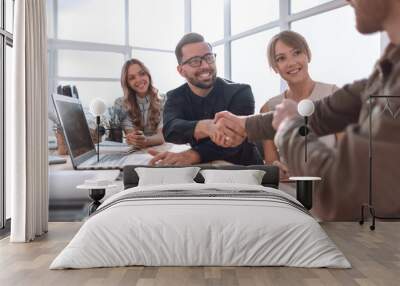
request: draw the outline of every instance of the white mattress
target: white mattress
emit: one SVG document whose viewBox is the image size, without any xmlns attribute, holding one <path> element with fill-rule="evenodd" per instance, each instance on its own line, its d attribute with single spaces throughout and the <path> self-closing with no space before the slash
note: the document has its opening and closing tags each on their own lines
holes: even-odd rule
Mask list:
<svg viewBox="0 0 400 286">
<path fill-rule="evenodd" d="M 219 198 L 208 197 L 154 198 L 123 201 L 113 204 L 112 202 L 123 196 L 147 191 L 184 190 L 199 191 L 212 188 L 222 191 L 261 190 L 273 195 L 280 195 L 294 202 L 299 203 L 294 199 L 278 190 L 259 186 L 222 184 L 183 184 L 133 188 L 114 195 L 102 204 L 103 210 L 88 219 L 68 245 L 51 264 L 50 269 L 104 267 L 136 265 L 155 266 L 279 266 L 349 268 L 350 264 L 341 252 L 330 239 L 313 217 L 295 207 L 278 201 L 253 198 L 237 198 L 233 197 Z"/>
</svg>

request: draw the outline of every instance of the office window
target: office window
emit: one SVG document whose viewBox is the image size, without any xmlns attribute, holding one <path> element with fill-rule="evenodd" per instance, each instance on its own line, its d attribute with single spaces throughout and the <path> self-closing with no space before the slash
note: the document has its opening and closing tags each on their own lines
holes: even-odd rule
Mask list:
<svg viewBox="0 0 400 286">
<path fill-rule="evenodd" d="M 258 113 L 262 105 L 271 97 L 280 93 L 280 78 L 275 72 L 270 69 L 267 63 L 266 52 L 267 43 L 279 31 L 278 27 L 274 29 L 263 32 L 232 42 L 232 81 L 250 84 L 255 98 L 256 106 L 256 113 Z"/>
<path fill-rule="evenodd" d="M 5 84 L 5 94 L 6 98 L 10 98 L 11 94 L 12 80 L 12 71 L 13 67 L 12 54 L 12 49 L 10 46 L 6 45 L 6 57 L 5 61 L 6 65 Z M 9 219 L 11 216 L 11 193 L 9 188 L 6 188 L 6 210 L 5 215 L 6 213 L 6 219 Z"/>
<path fill-rule="evenodd" d="M 125 27 L 124 22 L 125 15 L 124 11 L 125 9 L 124 0 L 74 0 L 57 0 L 58 6 L 57 12 L 58 14 L 58 39 L 68 40 L 94 42 L 113 44 L 124 44 Z"/>
<path fill-rule="evenodd" d="M 88 108 L 90 105 L 90 103 L 93 99 L 98 98 L 102 99 L 106 104 L 109 107 L 113 106 L 115 99 L 124 95 L 119 81 L 102 82 L 100 81 L 59 81 L 57 85 L 75 85 L 78 91 L 80 100 L 84 108 Z"/>
<path fill-rule="evenodd" d="M 214 42 L 223 39 L 224 35 L 224 0 L 191 0 L 192 22 L 192 31 L 202 34 L 208 42 Z"/>
<path fill-rule="evenodd" d="M 87 77 L 120 78 L 121 69 L 124 62 L 124 57 L 122 54 L 106 52 L 88 51 L 66 50 L 58 50 L 58 76 L 65 77 Z"/>
<path fill-rule="evenodd" d="M 355 21 L 353 9 L 347 5 L 345 7 L 292 23 L 292 29 L 302 34 L 308 41 L 313 55 L 310 67 L 310 74 L 314 80 L 332 83 L 341 86 L 346 83 L 369 76 L 374 64 L 380 55 L 380 34 L 365 36 L 357 32 L 355 28 Z"/>
<path fill-rule="evenodd" d="M 224 72 L 225 66 L 225 62 L 224 55 L 225 57 L 224 49 L 224 45 L 218 45 L 220 46 L 213 47 L 213 52 L 216 53 L 217 56 L 216 57 L 217 75 L 218 76 L 222 78 L 226 77 L 225 76 L 225 70 Z"/>
<path fill-rule="evenodd" d="M 177 61 L 174 53 L 156 52 L 137 50 L 133 50 L 133 57 L 137 58 L 143 62 L 148 68 L 152 76 L 154 86 L 161 92 L 165 93 L 179 86 L 184 83 L 184 79 L 181 77 L 176 68 L 177 66 Z"/>
<path fill-rule="evenodd" d="M 279 15 L 279 1 L 252 0 L 252 1 L 235 0 L 231 0 L 231 31 L 233 35 L 242 32 L 278 19 Z"/>
<path fill-rule="evenodd" d="M 174 50 L 177 43 L 184 33 L 184 0 L 130 0 L 130 7 L 129 15 L 130 25 L 130 45 L 151 48 Z"/>
<path fill-rule="evenodd" d="M 291 14 L 292 13 L 297 13 L 314 7 L 331 1 L 333 0 L 306 0 L 308 1 L 300 0 L 291 0 L 290 5 Z"/>
<path fill-rule="evenodd" d="M 6 24 L 5 22 L 6 26 L 5 27 L 8 32 L 13 33 L 13 14 L 14 4 L 14 0 L 6 0 L 5 3 L 5 4 Z"/>
<path fill-rule="evenodd" d="M 1 32 L 0 37 L 0 109 L 0 173 L 0 228 L 5 227 L 5 220 L 11 217 L 11 199 L 10 189 L 6 188 L 4 179 L 5 175 L 5 170 L 7 162 L 5 162 L 5 157 L 6 152 L 4 144 L 5 136 L 4 132 L 6 127 L 4 121 L 6 108 L 5 104 L 9 102 L 6 98 L 10 98 L 12 85 L 11 86 L 12 68 L 13 63 L 12 60 L 12 35 L 3 33 L 7 31 L 12 34 L 13 30 L 13 10 L 14 0 L 0 0 L 0 28 Z M 3 21 L 5 22 L 3 26 Z"/>
</svg>

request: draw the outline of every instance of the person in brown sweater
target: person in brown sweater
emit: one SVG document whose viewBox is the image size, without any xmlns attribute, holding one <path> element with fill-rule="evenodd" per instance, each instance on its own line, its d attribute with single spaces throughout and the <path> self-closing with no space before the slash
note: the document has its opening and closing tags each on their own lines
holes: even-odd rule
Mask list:
<svg viewBox="0 0 400 286">
<path fill-rule="evenodd" d="M 239 117 L 225 111 L 216 114 L 215 120 L 225 136 L 214 138 L 214 142 L 222 146 L 235 146 L 247 137 L 250 141 L 273 138 L 277 147 L 294 175 L 318 176 L 323 178 L 314 194 L 314 202 L 313 213 L 324 220 L 355 220 L 360 218 L 360 206 L 368 201 L 369 171 L 369 107 L 372 111 L 371 120 L 372 124 L 373 158 L 373 202 L 377 216 L 400 216 L 400 98 L 369 98 L 376 95 L 400 96 L 400 0 L 352 0 L 348 2 L 355 8 L 357 28 L 360 33 L 367 34 L 382 31 L 387 32 L 390 42 L 384 53 L 375 66 L 369 78 L 346 85 L 330 96 L 315 102 L 315 111 L 309 119 L 311 130 L 308 136 L 308 161 L 304 163 L 304 137 L 299 135 L 299 129 L 304 123 L 304 119 L 297 114 L 297 103 L 287 99 L 277 106 L 275 111 L 253 116 Z M 321 142 L 318 137 L 344 131 L 344 136 L 337 147 L 329 147 Z"/>
</svg>

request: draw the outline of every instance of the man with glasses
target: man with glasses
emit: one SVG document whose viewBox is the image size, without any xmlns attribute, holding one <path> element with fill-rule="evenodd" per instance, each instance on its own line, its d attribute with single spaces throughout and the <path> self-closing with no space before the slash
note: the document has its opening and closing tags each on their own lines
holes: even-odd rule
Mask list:
<svg viewBox="0 0 400 286">
<path fill-rule="evenodd" d="M 216 56 L 212 51 L 211 45 L 204 40 L 203 36 L 195 33 L 189 33 L 182 38 L 175 49 L 178 64 L 177 69 L 181 76 L 188 82 L 167 93 L 167 99 L 164 109 L 164 120 L 163 133 L 166 141 L 178 144 L 190 144 L 192 149 L 178 153 L 165 152 L 159 153 L 153 150 L 148 151 L 155 157 L 151 160 L 150 165 L 187 165 L 218 160 L 224 160 L 235 164 L 248 165 L 263 163 L 255 145 L 245 141 L 238 146 L 230 148 L 218 146 L 209 138 L 216 137 L 220 132 L 213 120 L 215 114 L 226 109 L 237 115 L 249 115 L 254 113 L 254 98 L 250 86 L 243 84 L 236 84 L 216 76 Z"/>
</svg>

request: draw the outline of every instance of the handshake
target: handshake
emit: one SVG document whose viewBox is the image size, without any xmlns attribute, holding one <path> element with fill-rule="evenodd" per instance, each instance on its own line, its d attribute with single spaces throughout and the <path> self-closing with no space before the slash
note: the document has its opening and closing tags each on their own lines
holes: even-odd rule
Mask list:
<svg viewBox="0 0 400 286">
<path fill-rule="evenodd" d="M 216 144 L 223 147 L 235 147 L 243 143 L 247 136 L 246 127 L 245 127 L 248 116 L 237 116 L 227 111 L 223 111 L 216 114 L 209 127 L 209 138 Z M 281 103 L 277 105 L 273 114 L 272 127 L 276 130 L 278 130 L 280 125 L 295 116 L 298 115 L 297 108 L 298 110 L 297 104 L 295 101 L 288 99 L 284 99 Z"/>
<path fill-rule="evenodd" d="M 243 143 L 247 136 L 246 130 L 245 128 L 246 116 L 237 116 L 233 114 L 228 111 L 223 111 L 216 114 L 214 118 L 210 123 L 209 128 L 209 136 L 212 141 L 216 144 L 223 147 L 235 147 Z"/>
</svg>

